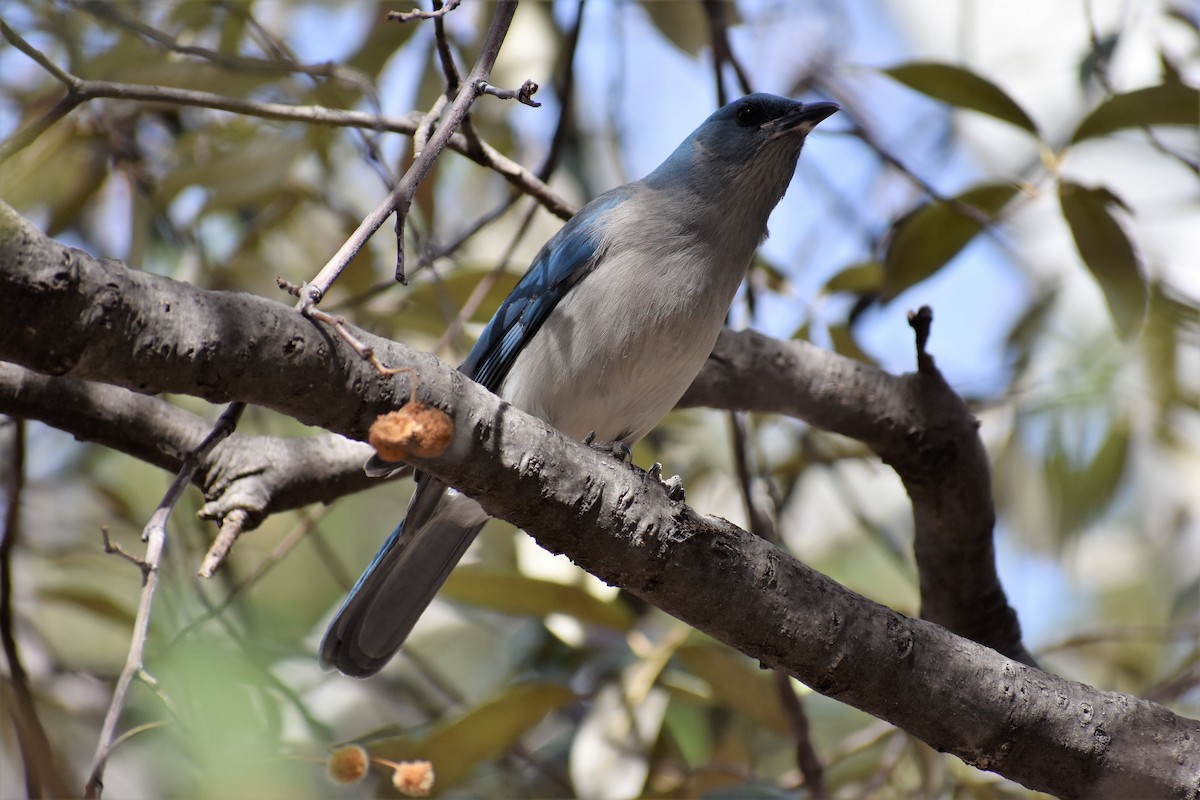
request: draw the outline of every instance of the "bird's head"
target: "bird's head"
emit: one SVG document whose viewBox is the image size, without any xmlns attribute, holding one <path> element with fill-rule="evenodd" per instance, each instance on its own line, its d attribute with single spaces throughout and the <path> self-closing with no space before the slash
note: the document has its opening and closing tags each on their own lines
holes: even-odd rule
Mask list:
<svg viewBox="0 0 1200 800">
<path fill-rule="evenodd" d="M 806 136 L 819 123 L 839 110 L 839 105 L 829 102 L 803 103 L 775 95 L 755 93 L 731 102 L 716 111 L 695 130 L 660 167 L 646 179 L 648 183 L 664 185 L 681 181 L 701 191 L 726 194 L 742 192 L 755 194 L 767 200 L 770 208 L 774 207 L 789 183 Z"/>
</svg>

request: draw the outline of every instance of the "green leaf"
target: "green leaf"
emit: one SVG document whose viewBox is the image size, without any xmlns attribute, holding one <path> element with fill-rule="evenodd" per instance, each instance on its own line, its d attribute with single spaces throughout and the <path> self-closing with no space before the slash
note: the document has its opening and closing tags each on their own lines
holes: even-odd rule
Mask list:
<svg viewBox="0 0 1200 800">
<path fill-rule="evenodd" d="M 577 695 L 565 686 L 547 683 L 528 683 L 515 686 L 457 718 L 437 727 L 423 741 L 417 742 L 407 737 L 380 742 L 371 748 L 372 754 L 392 760 L 426 759 L 432 762 L 439 790 L 444 790 L 462 781 L 474 767 L 499 755 L 515 744 L 523 734 L 535 726 L 549 713 L 575 700 Z"/>
<path fill-rule="evenodd" d="M 868 261 L 848 266 L 829 279 L 823 289 L 824 293 L 845 293 L 860 294 L 879 291 L 882 287 L 884 282 L 884 268 L 882 264 L 876 261 Z"/>
<path fill-rule="evenodd" d="M 950 200 L 929 202 L 908 213 L 893 225 L 883 261 L 885 275 L 883 289 L 884 301 L 893 299 L 905 290 L 936 273 L 970 242 L 982 229 L 984 220 L 991 222 L 1017 192 L 1017 185 L 1009 183 L 981 184 Z"/>
<path fill-rule="evenodd" d="M 1179 83 L 1166 83 L 1113 96 L 1095 108 L 1080 124 L 1071 137 L 1070 144 L 1086 139 L 1103 135 L 1127 128 L 1154 125 L 1200 125 L 1200 89 Z"/>
<path fill-rule="evenodd" d="M 39 591 L 39 600 L 43 602 L 57 602 L 76 606 L 100 618 L 106 619 L 122 627 L 131 626 L 134 620 L 134 613 L 128 608 L 123 606 L 111 598 L 87 589 L 60 587 L 58 588 L 44 588 Z"/>
<path fill-rule="evenodd" d="M 1107 207 L 1111 204 L 1126 207 L 1112 192 L 1105 188 L 1089 188 L 1064 180 L 1059 185 L 1060 204 L 1082 259 L 1102 289 L 1113 320 L 1120 334 L 1126 337 L 1138 332 L 1144 319 L 1148 292 L 1145 279 L 1129 239 Z"/>
<path fill-rule="evenodd" d="M 894 79 L 928 96 L 952 105 L 980 112 L 1014 125 L 1038 136 L 1037 126 L 1020 106 L 995 84 L 967 69 L 947 64 L 930 62 L 911 62 L 884 71 Z"/>
<path fill-rule="evenodd" d="M 1112 421 L 1103 441 L 1092 458 L 1080 467 L 1075 464 L 1075 459 L 1060 439 L 1046 463 L 1046 477 L 1052 489 L 1051 497 L 1055 507 L 1059 530 L 1066 534 L 1078 532 L 1092 521 L 1100 517 L 1110 506 L 1118 490 L 1128 459 L 1130 432 L 1128 423 L 1120 418 Z"/>
<path fill-rule="evenodd" d="M 711 32 L 709 20 L 700 2 L 663 2 L 659 0 L 643 0 L 640 4 L 647 13 L 660 33 L 682 51 L 692 56 L 697 56 L 703 49 L 711 44 Z M 740 22 L 735 3 L 724 2 L 724 8 L 726 25 L 733 26 Z"/>
<path fill-rule="evenodd" d="M 457 601 L 488 608 L 510 614 L 540 617 L 556 612 L 569 615 L 583 622 L 592 623 L 623 631 L 633 626 L 634 618 L 628 606 L 619 600 L 605 601 L 589 593 L 582 587 L 527 577 L 518 573 L 494 570 L 472 564 L 455 569 L 443 588 L 444 595 Z"/>
<path fill-rule="evenodd" d="M 828 331 L 833 349 L 839 354 L 870 365 L 878 366 L 878 362 L 863 350 L 854 337 L 851 327 L 847 324 L 829 325 Z"/>
<path fill-rule="evenodd" d="M 785 734 L 790 730 L 770 674 L 754 667 L 747 658 L 722 644 L 687 644 L 677 651 L 676 659 L 687 671 L 706 682 L 710 687 L 714 706 L 737 711 L 772 731 Z"/>
</svg>

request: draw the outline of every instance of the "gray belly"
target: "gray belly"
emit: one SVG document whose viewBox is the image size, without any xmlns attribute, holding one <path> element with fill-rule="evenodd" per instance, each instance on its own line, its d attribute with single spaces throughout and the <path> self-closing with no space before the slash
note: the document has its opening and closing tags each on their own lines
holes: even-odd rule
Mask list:
<svg viewBox="0 0 1200 800">
<path fill-rule="evenodd" d="M 637 272 L 618 261 L 605 265 L 606 275 L 591 274 L 569 292 L 527 347 L 519 354 L 498 393 L 512 404 L 541 418 L 575 439 L 594 431 L 600 441 L 624 441 L 630 445 L 644 436 L 672 409 L 698 373 L 711 352 L 744 271 L 724 265 L 731 274 L 719 275 L 719 285 L 698 285 L 675 279 L 671 273 L 710 274 L 677 254 L 673 262 L 667 261 L 654 273 Z M 624 281 L 619 292 L 611 291 L 614 278 Z"/>
</svg>

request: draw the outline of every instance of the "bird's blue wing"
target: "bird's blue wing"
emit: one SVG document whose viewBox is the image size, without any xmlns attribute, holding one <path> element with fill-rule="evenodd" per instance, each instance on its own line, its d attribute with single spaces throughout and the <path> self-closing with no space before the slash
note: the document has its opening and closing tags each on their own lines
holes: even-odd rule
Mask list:
<svg viewBox="0 0 1200 800">
<path fill-rule="evenodd" d="M 623 188 L 598 197 L 573 217 L 539 252 L 527 272 L 514 288 L 484 330 L 471 352 L 459 368 L 461 372 L 492 391 L 497 390 L 526 342 L 533 336 L 563 296 L 593 268 L 601 242 L 601 230 L 595 223 L 603 215 L 628 197 L 628 190 Z"/>
</svg>

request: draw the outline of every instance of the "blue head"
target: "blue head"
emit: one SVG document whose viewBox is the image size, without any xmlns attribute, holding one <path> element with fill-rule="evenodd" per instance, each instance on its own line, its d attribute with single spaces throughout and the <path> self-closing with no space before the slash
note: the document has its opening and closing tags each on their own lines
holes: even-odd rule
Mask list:
<svg viewBox="0 0 1200 800">
<path fill-rule="evenodd" d="M 645 182 L 652 187 L 672 191 L 682 190 L 699 195 L 701 200 L 719 201 L 727 208 L 741 207 L 743 214 L 762 218 L 762 224 L 787 189 L 807 134 L 819 123 L 840 109 L 839 105 L 830 102 L 803 103 L 775 95 L 756 93 L 738 99 L 717 110 L 692 133 L 659 168 L 646 177 Z"/>
</svg>

